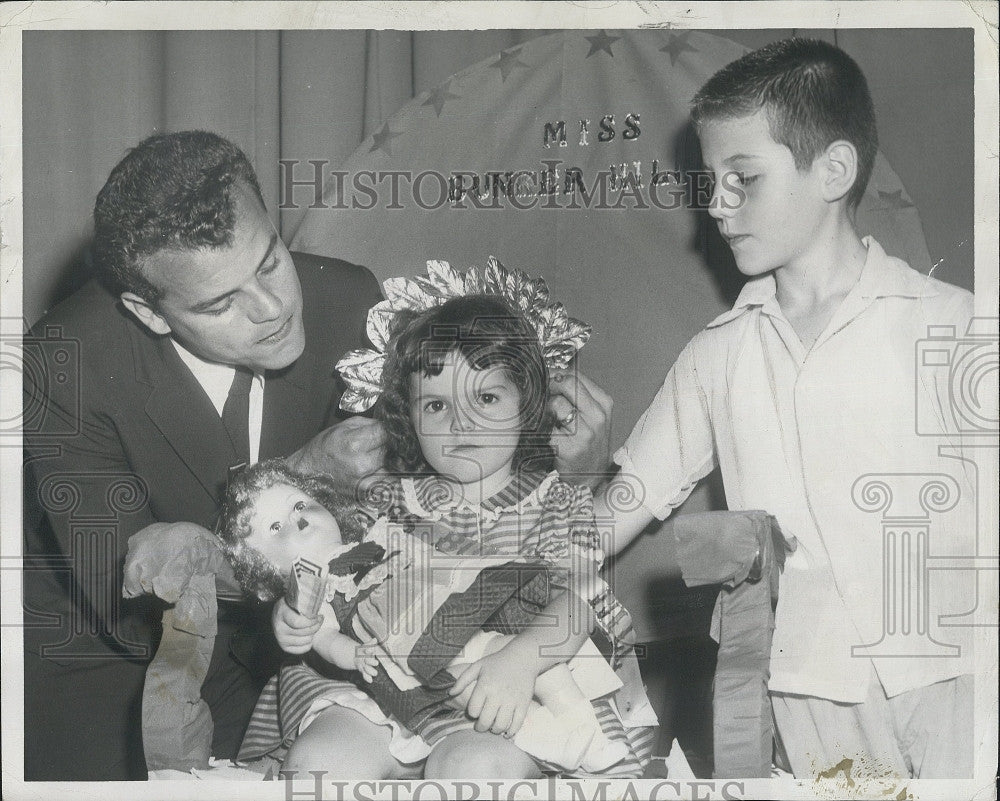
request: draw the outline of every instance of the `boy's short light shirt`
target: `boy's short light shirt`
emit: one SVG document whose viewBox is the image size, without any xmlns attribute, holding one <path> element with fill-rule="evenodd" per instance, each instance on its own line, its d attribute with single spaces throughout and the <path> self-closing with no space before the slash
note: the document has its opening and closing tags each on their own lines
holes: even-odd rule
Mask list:
<svg viewBox="0 0 1000 801">
<path fill-rule="evenodd" d="M 928 518 L 930 556 L 969 556 L 975 554 L 975 469 L 970 463 L 938 455 L 938 448 L 961 443 L 949 398 L 948 367 L 917 367 L 918 353 L 930 325 L 952 325 L 961 340 L 972 316 L 972 294 L 918 273 L 866 237 L 868 255 L 860 278 L 808 353 L 776 303 L 774 276 L 757 277 L 746 284 L 733 309 L 713 321 L 688 344 L 614 460 L 639 478 L 645 490 L 644 506 L 656 517 L 665 518 L 686 498 L 700 478 L 721 465 L 729 509 L 763 509 L 775 516 L 785 536 L 799 541 L 782 574 L 772 651 L 770 689 L 846 702 L 863 702 L 872 665 L 889 696 L 972 671 L 971 629 L 939 626 L 939 614 L 969 612 L 976 604 L 974 575 L 968 571 L 930 570 L 928 594 L 930 637 L 960 647 L 959 657 L 930 658 L 853 656 L 852 646 L 876 643 L 883 637 L 883 519 L 897 517 Z M 950 509 L 928 496 L 940 473 L 958 500 Z M 880 482 L 890 488 L 891 505 L 879 511 Z M 921 413 L 921 434 L 917 435 L 917 405 Z"/>
</svg>

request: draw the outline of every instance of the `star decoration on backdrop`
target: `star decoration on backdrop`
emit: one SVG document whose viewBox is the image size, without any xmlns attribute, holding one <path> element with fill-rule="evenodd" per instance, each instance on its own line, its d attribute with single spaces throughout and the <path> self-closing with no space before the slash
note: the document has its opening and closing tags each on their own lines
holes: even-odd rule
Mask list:
<svg viewBox="0 0 1000 801">
<path fill-rule="evenodd" d="M 492 68 L 496 68 L 500 70 L 502 82 L 505 82 L 513 70 L 518 67 L 528 68 L 528 65 L 523 62 L 519 61 L 519 51 L 501 51 L 500 55 L 497 61 L 490 65 Z"/>
<path fill-rule="evenodd" d="M 392 157 L 391 146 L 391 140 L 403 134 L 390 132 L 388 120 L 387 120 L 379 130 L 373 134 L 373 143 L 368 152 L 373 152 L 376 150 L 381 150 Z"/>
<path fill-rule="evenodd" d="M 606 31 L 602 29 L 600 33 L 594 36 L 589 36 L 583 37 L 590 42 L 590 49 L 586 57 L 588 58 L 596 53 L 601 51 L 606 52 L 611 58 L 614 55 L 611 49 L 611 45 L 622 38 L 618 36 L 609 36 Z"/>
<path fill-rule="evenodd" d="M 879 208 L 890 210 L 900 210 L 908 208 L 913 208 L 914 204 L 902 197 L 902 189 L 891 192 L 887 192 L 882 190 L 877 190 L 880 201 L 885 204 Z"/>
<path fill-rule="evenodd" d="M 450 92 L 450 80 L 448 83 L 437 87 L 430 92 L 428 98 L 424 101 L 423 106 L 433 106 L 437 116 L 439 117 L 446 103 L 451 100 L 460 99 L 461 96 Z"/>
<path fill-rule="evenodd" d="M 671 62 L 671 67 L 675 65 L 678 58 L 683 52 L 697 52 L 697 49 L 692 46 L 688 40 L 692 32 L 688 31 L 680 34 L 671 34 L 666 45 L 660 48 L 660 52 L 664 52 L 669 54 Z"/>
</svg>

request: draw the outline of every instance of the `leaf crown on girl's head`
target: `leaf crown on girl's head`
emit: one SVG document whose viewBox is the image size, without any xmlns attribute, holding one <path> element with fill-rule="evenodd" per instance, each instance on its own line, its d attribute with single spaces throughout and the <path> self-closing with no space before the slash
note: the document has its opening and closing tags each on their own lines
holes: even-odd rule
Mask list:
<svg viewBox="0 0 1000 801">
<path fill-rule="evenodd" d="M 368 312 L 367 334 L 375 349 L 352 349 L 336 366 L 348 386 L 340 401 L 340 407 L 350 412 L 365 412 L 374 405 L 383 391 L 383 376 L 387 347 L 399 312 L 421 312 L 441 305 L 452 299 L 476 295 L 495 295 L 503 299 L 511 309 L 521 314 L 537 335 L 548 369 L 565 369 L 590 337 L 591 327 L 569 316 L 561 303 L 550 302 L 548 288 L 543 279 L 531 279 L 524 271 L 508 269 L 491 256 L 484 267 L 474 267 L 463 273 L 451 267 L 446 261 L 428 260 L 426 275 L 413 278 L 399 277 L 389 279 L 383 283 L 385 299 Z"/>
</svg>

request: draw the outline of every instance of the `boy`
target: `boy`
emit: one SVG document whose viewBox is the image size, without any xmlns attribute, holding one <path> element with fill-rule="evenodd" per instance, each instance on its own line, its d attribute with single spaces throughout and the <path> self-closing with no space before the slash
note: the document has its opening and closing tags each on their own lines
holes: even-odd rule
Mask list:
<svg viewBox="0 0 1000 801">
<path fill-rule="evenodd" d="M 877 149 L 874 111 L 864 76 L 848 55 L 826 42 L 792 39 L 766 46 L 725 67 L 708 81 L 693 101 L 693 117 L 716 187 L 709 210 L 748 281 L 732 310 L 713 321 L 688 344 L 615 459 L 642 504 L 635 511 L 611 513 L 607 491 L 598 499 L 597 516 L 615 520 L 613 551 L 619 551 L 655 517 L 666 518 L 712 468 L 722 467 L 729 509 L 766 509 L 798 544 L 781 577 L 769 686 L 779 738 L 796 777 L 814 776 L 850 758 L 872 776 L 963 777 L 972 774 L 972 663 L 968 629 L 934 629 L 942 612 L 963 613 L 974 607 L 973 582 L 959 571 L 935 571 L 923 602 L 929 606 L 930 635 L 916 618 L 904 626 L 907 647 L 874 659 L 867 648 L 894 631 L 883 608 L 882 533 L 875 512 L 933 519 L 931 554 L 956 556 L 974 553 L 974 487 L 960 460 L 941 457 L 937 445 L 957 442 L 947 387 L 916 364 L 916 342 L 928 336 L 928 325 L 952 325 L 962 337 L 972 314 L 972 296 L 890 259 L 874 239 L 858 237 L 851 216 L 867 185 Z M 891 498 L 894 480 L 945 475 L 958 498 L 946 513 L 932 515 L 924 494 Z M 935 437 L 917 436 L 915 408 L 931 409 Z M 877 479 L 891 486 L 880 508 L 866 486 Z M 913 643 L 930 645 L 927 656 L 947 651 L 949 659 L 920 656 Z"/>
</svg>

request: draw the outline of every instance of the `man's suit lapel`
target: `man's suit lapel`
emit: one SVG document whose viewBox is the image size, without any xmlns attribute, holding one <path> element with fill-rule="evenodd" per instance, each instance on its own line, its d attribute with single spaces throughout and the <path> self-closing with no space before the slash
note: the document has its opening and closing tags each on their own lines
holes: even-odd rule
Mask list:
<svg viewBox="0 0 1000 801">
<path fill-rule="evenodd" d="M 218 413 L 202 388 L 179 356 L 168 337 L 151 337 L 141 333 L 135 343 L 136 379 L 151 388 L 144 411 L 180 459 L 189 469 L 212 499 L 217 499 L 221 488 L 220 479 L 238 459 Z"/>
</svg>

